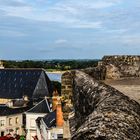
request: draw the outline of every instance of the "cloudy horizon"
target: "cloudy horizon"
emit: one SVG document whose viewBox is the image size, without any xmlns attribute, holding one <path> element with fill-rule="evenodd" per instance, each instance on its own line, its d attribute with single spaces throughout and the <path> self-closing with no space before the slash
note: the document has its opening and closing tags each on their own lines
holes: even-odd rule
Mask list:
<svg viewBox="0 0 140 140">
<path fill-rule="evenodd" d="M 140 31 L 139 27 L 140 23 L 140 1 L 138 0 L 133 1 L 129 0 L 62 0 L 0 0 L 0 59 L 19 59 L 17 60 L 24 59 L 97 59 L 101 58 L 105 55 L 114 55 L 116 54 L 121 55 L 125 54 L 132 55 L 140 55 Z"/>
</svg>

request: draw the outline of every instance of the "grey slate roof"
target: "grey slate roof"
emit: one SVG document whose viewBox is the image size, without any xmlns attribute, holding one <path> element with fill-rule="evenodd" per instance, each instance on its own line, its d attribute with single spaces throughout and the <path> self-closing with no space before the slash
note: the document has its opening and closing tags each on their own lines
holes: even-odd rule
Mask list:
<svg viewBox="0 0 140 140">
<path fill-rule="evenodd" d="M 0 116 L 4 116 L 17 114 L 22 113 L 46 113 L 46 114 L 51 112 L 50 105 L 50 103 L 48 99 L 43 99 L 43 100 L 38 103 L 39 104 L 33 105 L 33 102 L 31 101 L 28 103 L 26 107 L 14 108 L 10 108 L 5 105 L 0 105 Z"/>
<path fill-rule="evenodd" d="M 50 113 L 51 111 L 50 107 L 50 103 L 48 99 L 45 99 L 43 100 L 27 111 L 27 113 Z"/>
<path fill-rule="evenodd" d="M 55 127 L 56 125 L 56 111 L 54 111 L 48 114 L 44 117 L 43 118 L 44 123 L 46 124 L 47 128 Z"/>
<path fill-rule="evenodd" d="M 56 111 L 52 111 L 54 112 L 51 112 L 43 117 L 38 117 L 36 120 L 37 125 L 40 129 L 41 122 L 43 122 L 46 126 L 47 128 L 45 129 L 53 128 L 51 127 L 56 127 Z"/>
<path fill-rule="evenodd" d="M 0 98 L 14 99 L 18 98 L 19 99 L 26 95 L 30 98 L 41 98 L 45 96 L 50 96 L 52 93 L 52 86 L 50 81 L 47 75 L 44 70 L 40 69 L 0 69 Z"/>
<path fill-rule="evenodd" d="M 30 103 L 30 105 L 29 103 L 27 107 L 17 108 L 10 108 L 6 106 L 2 105 L 0 107 L 0 116 L 4 116 L 18 114 L 23 113 L 28 110 L 32 107 L 33 107 L 32 103 Z"/>
</svg>

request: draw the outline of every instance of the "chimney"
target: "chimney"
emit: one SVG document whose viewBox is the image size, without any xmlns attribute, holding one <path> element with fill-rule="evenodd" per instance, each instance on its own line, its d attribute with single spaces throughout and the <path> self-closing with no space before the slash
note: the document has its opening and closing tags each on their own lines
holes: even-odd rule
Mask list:
<svg viewBox="0 0 140 140">
<path fill-rule="evenodd" d="M 53 91 L 52 104 L 52 109 L 53 111 L 56 110 L 58 102 L 58 96 L 59 98 L 57 90 L 55 90 Z"/>
<path fill-rule="evenodd" d="M 53 111 L 56 110 L 56 126 L 59 127 L 63 127 L 63 115 L 61 102 L 61 98 L 58 93 L 57 90 L 54 90 L 52 100 L 52 109 Z"/>
<path fill-rule="evenodd" d="M 62 99 L 58 98 L 58 103 L 56 109 L 56 126 L 59 127 L 63 127 L 63 114 L 62 109 L 61 100 Z"/>
</svg>

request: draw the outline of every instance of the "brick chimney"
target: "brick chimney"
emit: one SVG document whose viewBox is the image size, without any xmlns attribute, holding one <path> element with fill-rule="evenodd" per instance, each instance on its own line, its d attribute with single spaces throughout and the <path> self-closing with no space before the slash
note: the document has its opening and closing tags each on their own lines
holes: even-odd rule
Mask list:
<svg viewBox="0 0 140 140">
<path fill-rule="evenodd" d="M 59 127 L 63 127 L 64 120 L 63 119 L 63 114 L 62 109 L 61 100 L 62 99 L 58 98 L 58 102 L 56 110 L 56 126 Z"/>
<path fill-rule="evenodd" d="M 53 93 L 52 102 L 52 109 L 53 111 L 56 110 L 56 126 L 59 127 L 63 127 L 63 114 L 62 110 L 61 99 L 56 89 Z"/>
<path fill-rule="evenodd" d="M 57 90 L 55 90 L 53 91 L 52 104 L 52 109 L 53 111 L 56 110 L 58 102 L 58 96 L 59 98 Z"/>
</svg>

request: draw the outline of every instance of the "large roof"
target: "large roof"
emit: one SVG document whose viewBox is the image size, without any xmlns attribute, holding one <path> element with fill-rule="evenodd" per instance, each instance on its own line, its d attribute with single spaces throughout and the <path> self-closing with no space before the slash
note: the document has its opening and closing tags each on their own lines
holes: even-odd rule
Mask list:
<svg viewBox="0 0 140 140">
<path fill-rule="evenodd" d="M 10 99 L 21 98 L 25 95 L 29 97 L 30 98 L 37 98 L 46 96 L 50 96 L 48 95 L 51 94 L 52 90 L 51 83 L 47 75 L 43 69 L 0 69 L 0 98 L 5 98 Z"/>
<path fill-rule="evenodd" d="M 48 99 L 45 99 L 43 100 L 27 111 L 27 113 L 50 113 L 51 111 L 50 107 L 50 103 Z"/>
</svg>

